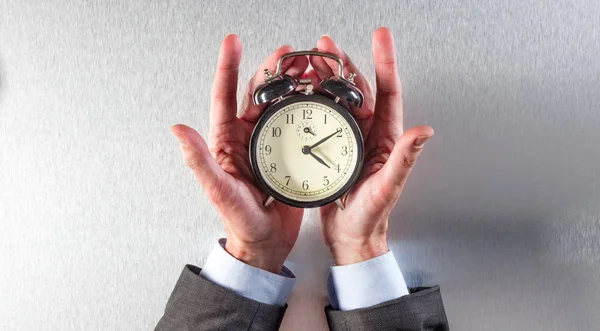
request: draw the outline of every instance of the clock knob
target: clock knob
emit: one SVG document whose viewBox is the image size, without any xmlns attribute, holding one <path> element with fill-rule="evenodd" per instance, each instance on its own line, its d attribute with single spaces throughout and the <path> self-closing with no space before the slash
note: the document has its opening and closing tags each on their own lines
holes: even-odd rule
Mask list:
<svg viewBox="0 0 600 331">
<path fill-rule="evenodd" d="M 268 80 L 272 78 L 272 74 L 269 69 L 264 69 L 265 79 Z"/>
</svg>

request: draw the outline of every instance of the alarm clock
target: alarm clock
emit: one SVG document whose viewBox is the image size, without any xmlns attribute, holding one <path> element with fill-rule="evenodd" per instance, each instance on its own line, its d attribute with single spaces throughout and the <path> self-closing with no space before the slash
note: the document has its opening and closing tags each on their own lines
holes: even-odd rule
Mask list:
<svg viewBox="0 0 600 331">
<path fill-rule="evenodd" d="M 265 82 L 257 87 L 253 94 L 254 105 L 267 104 L 266 109 L 258 121 L 251 136 L 249 151 L 249 157 L 253 173 L 257 181 L 268 195 L 263 204 L 265 208 L 275 199 L 291 206 L 302 208 L 318 207 L 335 201 L 340 209 L 344 208 L 342 198 L 358 180 L 363 165 L 364 143 L 360 129 L 351 112 L 351 106 L 360 108 L 363 103 L 363 95 L 353 81 L 355 74 L 344 77 L 343 64 L 340 58 L 333 54 L 314 51 L 300 51 L 285 54 L 280 58 L 274 76 L 268 69 L 264 71 L 266 77 Z M 296 56 L 319 56 L 335 60 L 338 65 L 338 75 L 323 80 L 319 83 L 321 92 L 315 91 L 310 79 L 298 79 L 282 73 L 282 64 L 285 59 Z"/>
</svg>

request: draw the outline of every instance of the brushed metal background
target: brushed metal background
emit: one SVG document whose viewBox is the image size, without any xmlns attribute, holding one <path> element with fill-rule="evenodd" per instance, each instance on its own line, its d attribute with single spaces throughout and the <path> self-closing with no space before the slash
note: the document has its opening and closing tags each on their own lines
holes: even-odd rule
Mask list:
<svg viewBox="0 0 600 331">
<path fill-rule="evenodd" d="M 297 50 L 313 47 L 321 34 L 332 35 L 373 82 L 374 78 L 370 41 L 373 29 L 386 24 L 395 34 L 405 98 L 406 126 L 429 123 L 437 132 L 423 153 L 391 220 L 391 245 L 410 285 L 440 284 L 452 330 L 591 330 L 600 325 L 600 141 L 600 4 L 596 1 L 362 1 L 0 1 L 0 330 L 149 330 L 156 324 L 184 263 L 200 264 L 223 231 L 215 213 L 182 162 L 176 141 L 169 134 L 171 124 L 186 123 L 207 133 L 210 88 L 220 41 L 226 33 L 239 33 L 244 45 L 240 85 L 241 90 L 264 57 L 281 44 L 292 44 Z M 306 216 L 299 241 L 288 261 L 299 275 L 283 325 L 284 330 L 324 330 L 325 281 L 330 260 L 321 239 L 313 211 Z"/>
</svg>

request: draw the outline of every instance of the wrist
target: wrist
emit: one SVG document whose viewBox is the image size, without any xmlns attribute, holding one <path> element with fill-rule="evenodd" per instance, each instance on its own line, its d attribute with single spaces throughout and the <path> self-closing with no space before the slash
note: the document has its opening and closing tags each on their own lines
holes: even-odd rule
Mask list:
<svg viewBox="0 0 600 331">
<path fill-rule="evenodd" d="M 329 248 L 334 260 L 335 265 L 339 266 L 352 264 L 361 262 L 372 259 L 387 253 L 389 250 L 386 238 L 369 238 L 361 240 L 354 240 L 341 243 L 333 243 Z"/>
<path fill-rule="evenodd" d="M 252 266 L 272 273 L 279 274 L 283 267 L 286 258 L 290 250 L 267 243 L 243 243 L 228 238 L 225 245 L 225 251 L 238 260 Z"/>
</svg>

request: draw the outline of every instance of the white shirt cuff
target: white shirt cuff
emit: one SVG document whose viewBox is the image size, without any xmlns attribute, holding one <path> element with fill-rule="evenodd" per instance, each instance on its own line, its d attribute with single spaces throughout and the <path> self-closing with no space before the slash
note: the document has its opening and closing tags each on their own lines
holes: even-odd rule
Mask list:
<svg viewBox="0 0 600 331">
<path fill-rule="evenodd" d="M 369 307 L 410 294 L 398 265 L 392 252 L 387 253 L 372 259 L 358 263 L 341 266 L 332 266 L 331 271 L 330 278 L 328 282 L 328 290 L 331 304 L 334 309 L 344 311 Z"/>
<path fill-rule="evenodd" d="M 240 261 L 229 254 L 225 249 L 226 239 L 220 239 L 218 244 L 214 247 L 200 273 L 201 277 L 211 282 L 220 286 L 231 290 L 244 297 L 263 303 L 283 307 L 288 299 L 296 280 L 294 274 L 291 270 L 284 266 L 279 275 L 251 266 Z"/>
</svg>

